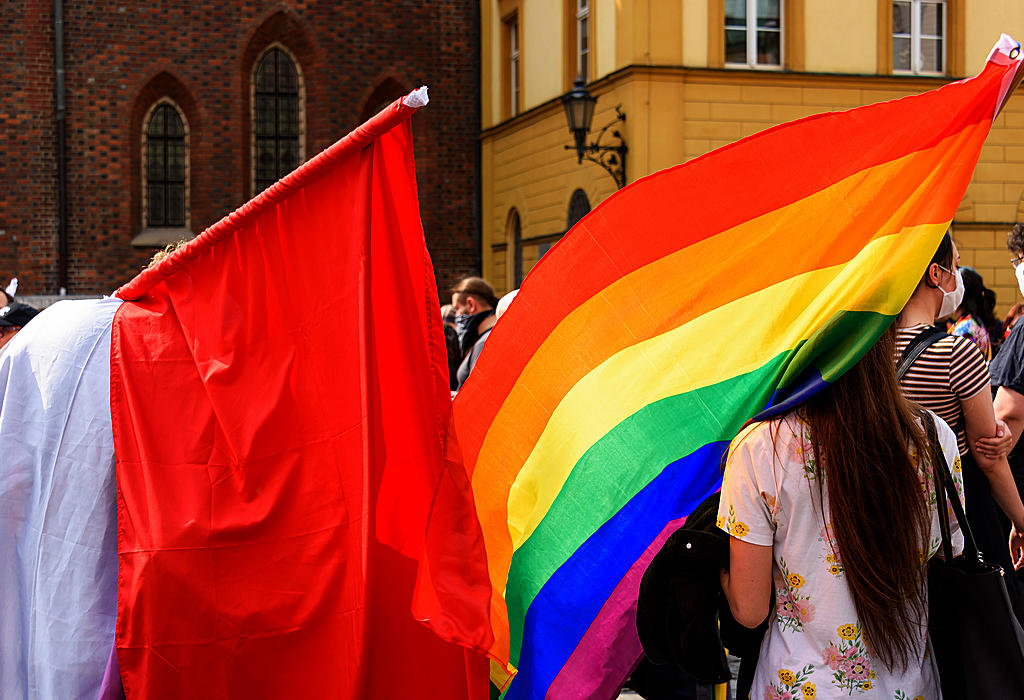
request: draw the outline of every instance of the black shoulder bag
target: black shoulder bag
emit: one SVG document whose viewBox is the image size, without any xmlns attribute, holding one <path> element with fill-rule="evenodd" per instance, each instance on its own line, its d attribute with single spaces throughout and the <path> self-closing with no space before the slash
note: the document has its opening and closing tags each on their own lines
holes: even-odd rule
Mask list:
<svg viewBox="0 0 1024 700">
<path fill-rule="evenodd" d="M 919 333 L 909 342 L 901 356 L 900 360 L 897 366 L 897 375 L 899 380 L 901 380 L 909 368 L 917 359 L 925 349 L 948 334 L 931 325 Z"/>
<path fill-rule="evenodd" d="M 1012 698 L 1024 698 L 1024 635 L 1012 609 L 1001 567 L 988 564 L 981 558 L 939 443 L 932 417 L 926 414 L 921 417 L 932 446 L 932 459 L 937 491 L 939 495 L 937 507 L 944 559 L 932 558 L 928 568 L 928 629 L 944 700 Z M 954 559 L 948 514 L 942 496 L 943 492 L 951 504 L 964 538 L 964 554 Z"/>
</svg>

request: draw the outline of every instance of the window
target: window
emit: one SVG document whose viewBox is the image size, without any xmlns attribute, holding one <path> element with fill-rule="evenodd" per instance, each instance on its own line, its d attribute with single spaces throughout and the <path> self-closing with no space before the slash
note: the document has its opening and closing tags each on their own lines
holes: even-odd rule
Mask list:
<svg viewBox="0 0 1024 700">
<path fill-rule="evenodd" d="M 516 116 L 520 110 L 520 40 L 518 14 L 513 14 L 504 19 L 504 30 L 505 64 L 504 68 L 506 92 L 504 97 L 507 116 Z"/>
<path fill-rule="evenodd" d="M 512 281 L 515 289 L 519 287 L 523 278 L 523 254 L 521 222 L 517 211 L 514 207 L 510 212 L 508 217 L 506 230 L 507 234 L 507 239 L 512 247 Z"/>
<path fill-rule="evenodd" d="M 592 209 L 588 198 L 585 192 L 581 189 L 577 189 L 572 193 L 569 204 L 566 231 L 571 230 L 573 226 L 581 220 Z"/>
<path fill-rule="evenodd" d="M 892 3 L 892 42 L 893 72 L 921 74 L 941 74 L 945 72 L 946 58 L 945 30 L 946 26 L 946 3 L 941 0 L 897 0 Z"/>
<path fill-rule="evenodd" d="M 188 164 L 187 131 L 182 113 L 168 100 L 160 100 L 151 110 L 146 121 L 143 133 L 144 220 L 147 228 L 183 228 L 187 226 L 188 195 L 187 178 Z"/>
<path fill-rule="evenodd" d="M 585 83 L 589 82 L 589 72 L 590 38 L 589 33 L 590 17 L 589 0 L 575 0 L 576 8 L 575 16 L 576 22 L 575 32 L 576 74 Z"/>
<path fill-rule="evenodd" d="M 253 78 L 253 123 L 254 144 L 253 171 L 254 193 L 260 192 L 297 167 L 303 161 L 302 144 L 302 115 L 300 74 L 296 64 L 286 51 L 279 47 L 272 47 L 257 60 Z"/>
<path fill-rule="evenodd" d="M 754 67 L 782 67 L 782 0 L 725 0 L 725 61 L 727 65 Z"/>
</svg>

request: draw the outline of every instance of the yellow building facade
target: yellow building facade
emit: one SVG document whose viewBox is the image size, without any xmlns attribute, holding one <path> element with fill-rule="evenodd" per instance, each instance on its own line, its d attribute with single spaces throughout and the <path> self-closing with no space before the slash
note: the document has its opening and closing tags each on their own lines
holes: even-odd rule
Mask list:
<svg viewBox="0 0 1024 700">
<path fill-rule="evenodd" d="M 614 125 L 628 148 L 624 179 L 631 182 L 772 126 L 823 111 L 840 110 L 926 91 L 979 71 L 1001 32 L 1024 39 L 1024 3 L 1014 0 L 481 0 L 481 184 L 483 272 L 500 293 L 515 288 L 537 260 L 580 216 L 616 190 L 616 181 L 603 167 L 586 160 L 578 164 L 561 99 L 581 74 L 597 103 L 589 140 L 621 110 L 626 119 Z M 1024 93 L 1018 91 L 997 119 L 953 225 L 963 264 L 974 266 L 997 295 L 999 313 L 1021 300 L 1005 246 L 1007 230 L 1024 217 Z M 757 173 L 737 174 L 737 186 Z M 602 143 L 618 144 L 606 136 Z"/>
</svg>

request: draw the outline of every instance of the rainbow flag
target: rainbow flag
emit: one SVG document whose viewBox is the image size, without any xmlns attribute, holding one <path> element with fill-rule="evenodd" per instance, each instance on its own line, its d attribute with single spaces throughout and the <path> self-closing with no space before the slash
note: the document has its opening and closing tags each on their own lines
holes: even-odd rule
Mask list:
<svg viewBox="0 0 1024 700">
<path fill-rule="evenodd" d="M 612 698 L 642 653 L 634 625 L 639 580 L 652 556 L 697 504 L 720 487 L 722 455 L 743 424 L 767 408 L 781 410 L 820 389 L 857 362 L 904 306 L 958 208 L 993 120 L 1020 78 L 1019 45 L 1004 35 L 980 75 L 920 95 L 784 124 L 639 181 L 613 195 L 580 222 L 533 270 L 507 314 L 498 323 L 472 376 L 454 403 L 452 459 L 464 466 L 481 526 L 490 594 L 490 609 L 474 629 L 459 611 L 437 612 L 433 624 L 492 656 L 492 677 L 510 698 Z M 453 559 L 450 570 L 430 564 L 432 581 L 461 575 Z"/>
</svg>

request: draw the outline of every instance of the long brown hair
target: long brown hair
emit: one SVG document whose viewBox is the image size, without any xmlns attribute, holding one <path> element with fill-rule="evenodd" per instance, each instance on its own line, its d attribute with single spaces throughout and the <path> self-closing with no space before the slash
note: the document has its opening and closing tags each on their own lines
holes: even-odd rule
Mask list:
<svg viewBox="0 0 1024 700">
<path fill-rule="evenodd" d="M 895 373 L 895 329 L 891 326 L 859 363 L 801 407 L 810 426 L 811 440 L 818 462 L 817 487 L 821 496 L 827 483 L 829 509 L 824 518 L 846 577 L 865 641 L 873 655 L 891 669 L 904 669 L 919 650 L 916 642 L 926 621 L 924 553 L 929 545 L 931 519 L 921 484 L 917 460 L 929 454 L 929 443 L 918 420 L 931 419 L 904 398 Z"/>
</svg>

